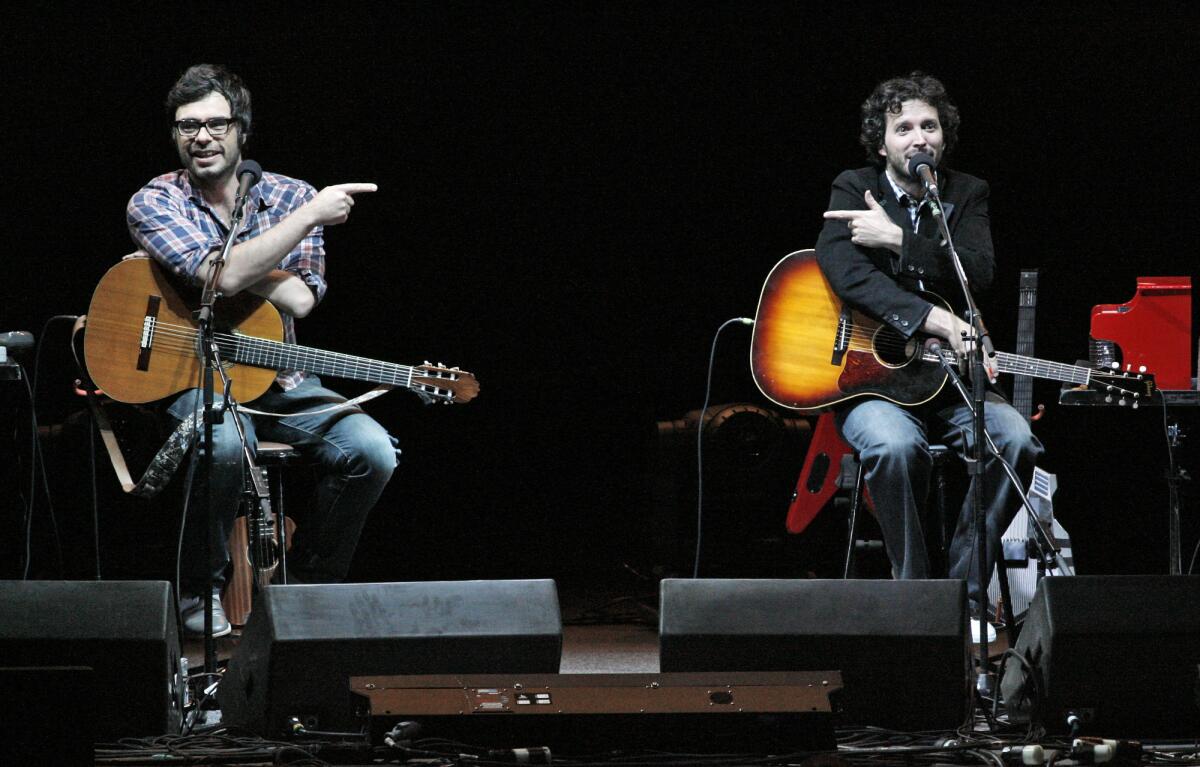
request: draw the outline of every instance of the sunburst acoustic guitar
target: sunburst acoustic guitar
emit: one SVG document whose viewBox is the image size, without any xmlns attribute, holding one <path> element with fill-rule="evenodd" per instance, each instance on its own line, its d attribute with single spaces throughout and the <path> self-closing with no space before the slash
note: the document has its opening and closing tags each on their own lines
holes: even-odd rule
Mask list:
<svg viewBox="0 0 1200 767">
<path fill-rule="evenodd" d="M 948 379 L 929 347 L 934 339 L 919 334 L 907 339 L 890 327 L 850 308 L 835 294 L 817 264 L 813 249 L 790 253 L 771 270 L 761 292 L 751 344 L 751 369 L 756 384 L 765 396 L 781 406 L 804 411 L 821 410 L 853 398 L 872 396 L 911 406 L 930 401 L 940 392 Z M 1101 370 L 1001 352 L 997 354 L 998 371 L 1072 383 L 1104 391 L 1110 400 L 1135 407 L 1156 392 L 1153 376 L 1149 372 Z M 950 349 L 941 351 L 957 363 Z M 940 298 L 927 293 L 930 299 L 946 305 Z"/>
</svg>

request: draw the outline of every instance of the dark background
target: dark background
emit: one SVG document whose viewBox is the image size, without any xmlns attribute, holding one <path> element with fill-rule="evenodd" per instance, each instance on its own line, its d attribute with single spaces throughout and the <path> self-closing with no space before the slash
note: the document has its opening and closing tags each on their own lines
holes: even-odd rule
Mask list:
<svg viewBox="0 0 1200 767">
<path fill-rule="evenodd" d="M 361 197 L 348 224 L 327 230 L 330 292 L 321 308 L 298 326 L 302 343 L 399 362 L 441 361 L 475 371 L 484 387 L 479 401 L 462 408 L 426 408 L 396 392 L 368 407 L 402 442 L 406 458 L 369 524 L 352 577 L 365 579 L 551 576 L 605 581 L 691 569 L 693 465 L 687 444 L 670 449 L 655 437 L 655 424 L 701 407 L 712 333 L 728 317 L 753 315 L 763 278 L 781 256 L 815 243 L 833 176 L 863 162 L 857 139 L 858 106 L 879 80 L 918 68 L 941 76 L 964 116 L 954 165 L 990 180 L 998 271 L 988 322 L 1002 349 L 1013 347 L 1018 269 L 1041 268 L 1037 356 L 1068 362 L 1085 356 L 1091 306 L 1129 300 L 1139 275 L 1190 275 L 1194 271 L 1198 12 L 1188 4 L 1010 4 L 997 11 L 967 4 L 578 4 L 144 4 L 52 9 L 9 20 L 3 33 L 8 252 L 5 257 L 0 330 L 31 329 L 45 342 L 38 404 L 43 423 L 61 423 L 82 406 L 70 393 L 65 325 L 41 326 L 50 315 L 82 313 L 103 270 L 132 249 L 124 223 L 124 203 L 150 177 L 177 167 L 161 102 L 174 79 L 193 62 L 223 63 L 242 75 L 254 95 L 255 131 L 245 153 L 268 169 L 324 184 L 375 181 L 381 191 Z M 1165 572 L 1167 497 L 1162 412 L 1068 409 L 1057 405 L 1057 385 L 1047 382 L 1035 391 L 1049 411 L 1037 428 L 1060 483 L 1055 507 L 1073 537 L 1081 572 Z M 705 572 L 734 575 L 814 573 L 836 539 L 800 545 L 781 534 L 788 496 L 803 457 L 802 444 L 788 439 L 710 455 L 712 501 Z M 135 573 L 168 555 L 173 511 L 123 499 L 103 463 L 99 466 L 101 537 L 106 573 Z M 86 431 L 50 445 L 51 487 L 65 548 L 65 574 L 85 575 L 93 568 Z M 749 376 L 747 328 L 721 337 L 712 402 L 767 405 Z M 17 574 L 29 450 L 6 425 L 5 577 Z M 43 500 L 34 516 L 34 574 L 56 575 Z M 1185 493 L 1185 559 L 1196 542 L 1195 499 Z M 20 387 L 5 383 L 6 417 L 23 425 Z M 1179 460 L 1195 465 L 1186 438 Z"/>
</svg>

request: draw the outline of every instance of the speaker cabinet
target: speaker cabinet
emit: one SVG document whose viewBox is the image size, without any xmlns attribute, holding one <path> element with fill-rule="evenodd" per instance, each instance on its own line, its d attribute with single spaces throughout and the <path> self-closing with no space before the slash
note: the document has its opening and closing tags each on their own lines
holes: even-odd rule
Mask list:
<svg viewBox="0 0 1200 767">
<path fill-rule="evenodd" d="M 557 673 L 561 657 L 562 629 L 555 583 L 550 580 L 525 580 L 269 586 L 254 609 L 218 691 L 223 722 L 248 728 L 269 737 L 286 732 L 290 717 L 295 717 L 312 730 L 345 730 L 359 727 L 348 682 L 351 676 L 474 673 Z"/>
<path fill-rule="evenodd" d="M 835 698 L 843 723 L 910 729 L 949 729 L 963 723 L 971 706 L 968 646 L 966 639 L 966 585 L 963 581 L 666 579 L 661 582 L 660 639 L 660 668 L 664 672 L 841 670 L 844 688 Z"/>
<path fill-rule="evenodd" d="M 1001 686 L 1011 719 L 1037 719 L 1051 732 L 1068 732 L 1067 715 L 1077 714 L 1085 731 L 1120 736 L 1193 736 L 1200 730 L 1200 576 L 1079 576 L 1071 578 L 1044 578 L 1038 586 L 1015 650 L 1026 663 L 1008 659 Z"/>
<path fill-rule="evenodd" d="M 166 581 L 0 581 L 0 659 L 7 672 L 0 679 L 5 688 L 28 686 L 32 678 L 44 677 L 43 688 L 57 687 L 61 718 L 89 718 L 94 736 L 99 741 L 177 733 L 179 729 L 185 682 L 170 586 Z M 80 677 L 63 671 L 64 667 L 91 668 L 91 672 Z M 13 689 L 0 689 L 0 695 L 8 699 Z M 86 682 L 95 695 L 82 694 Z M 40 715 L 26 721 L 32 725 L 42 719 Z M 77 677 L 79 685 L 67 681 Z"/>
</svg>

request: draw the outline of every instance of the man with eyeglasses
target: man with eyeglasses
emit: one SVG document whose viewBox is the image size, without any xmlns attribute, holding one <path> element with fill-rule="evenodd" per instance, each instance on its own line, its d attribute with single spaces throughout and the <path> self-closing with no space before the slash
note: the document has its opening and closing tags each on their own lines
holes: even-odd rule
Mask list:
<svg viewBox="0 0 1200 767">
<path fill-rule="evenodd" d="M 221 67 L 203 64 L 190 67 L 169 91 L 166 106 L 172 122 L 172 138 L 184 168 L 154 178 L 133 196 L 127 208 L 127 222 L 135 243 L 180 281 L 201 286 L 228 230 L 239 180 L 235 176 L 251 127 L 251 95 L 237 75 Z M 247 405 L 266 412 L 295 414 L 285 418 L 243 417 L 252 446 L 258 438 L 291 444 L 317 463 L 319 473 L 312 516 L 294 534 L 288 560 L 288 582 L 334 582 L 345 578 L 366 517 L 396 467 L 395 444 L 383 427 L 355 406 L 316 414 L 304 414 L 346 401 L 310 374 L 284 370 L 265 394 Z M 286 342 L 295 343 L 294 317 L 308 316 L 326 292 L 323 226 L 346 222 L 357 194 L 376 191 L 370 183 L 337 184 L 317 192 L 311 184 L 267 171 L 249 193 L 242 224 L 217 288 L 229 297 L 245 290 L 267 299 L 282 312 Z M 180 607 L 186 634 L 203 634 L 203 586 L 210 570 L 214 579 L 214 635 L 228 634 L 232 629 L 217 598 L 229 559 L 226 543 L 243 488 L 242 455 L 230 413 L 224 413 L 224 422 L 214 426 L 211 485 L 218 516 L 210 530 L 213 562 L 202 562 L 205 488 L 194 488 L 181 560 Z M 194 389 L 179 396 L 168 410 L 179 422 L 189 417 L 200 403 Z"/>
</svg>

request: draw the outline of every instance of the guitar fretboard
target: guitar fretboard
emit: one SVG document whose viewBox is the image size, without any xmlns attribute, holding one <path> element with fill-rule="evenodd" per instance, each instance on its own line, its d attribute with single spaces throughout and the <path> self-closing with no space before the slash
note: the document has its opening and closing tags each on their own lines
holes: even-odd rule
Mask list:
<svg viewBox="0 0 1200 767">
<path fill-rule="evenodd" d="M 1089 383 L 1093 372 L 1088 368 L 997 351 L 996 357 L 998 370 L 1002 373 L 1009 373 L 1085 385 Z M 959 358 L 953 351 L 942 349 L 948 359 L 957 364 Z M 937 356 L 927 352 L 923 357 L 926 361 L 937 362 Z"/>
<path fill-rule="evenodd" d="M 415 367 L 385 362 L 372 359 L 247 336 L 225 334 L 217 337 L 224 354 L 237 363 L 278 370 L 291 369 L 336 377 L 412 388 Z"/>
</svg>

